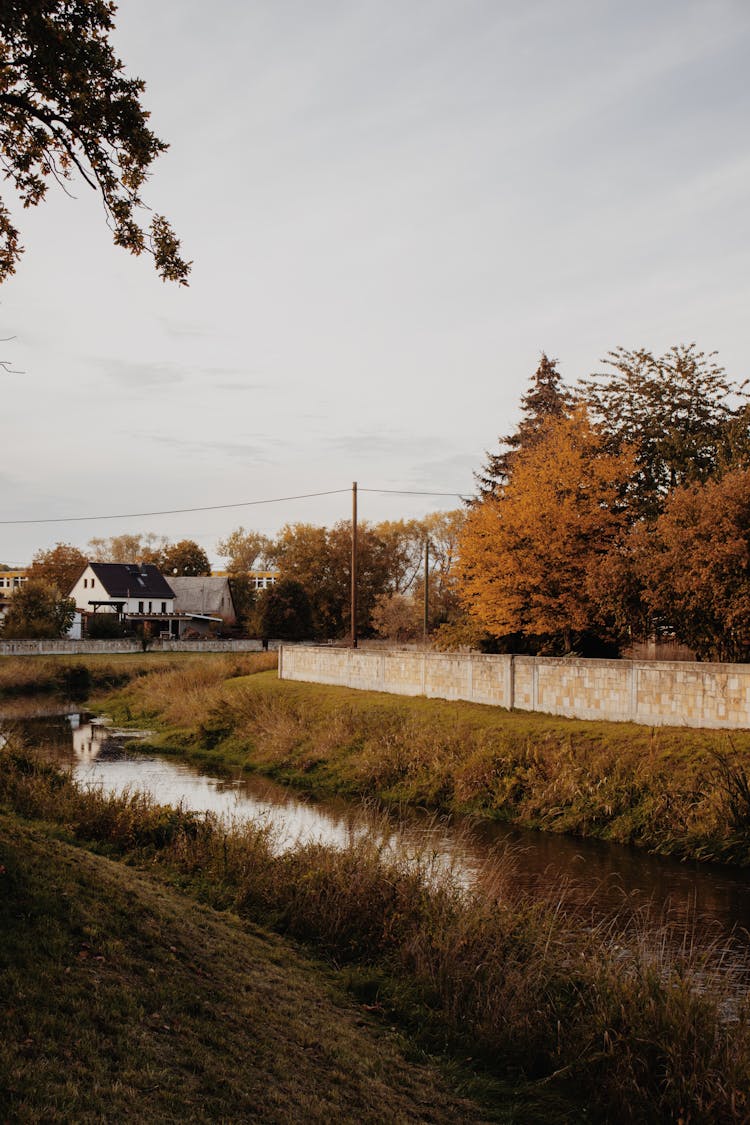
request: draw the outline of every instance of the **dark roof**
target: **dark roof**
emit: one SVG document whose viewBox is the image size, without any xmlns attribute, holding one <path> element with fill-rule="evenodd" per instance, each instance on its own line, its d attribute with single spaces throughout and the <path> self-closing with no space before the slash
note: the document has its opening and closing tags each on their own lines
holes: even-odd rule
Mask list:
<svg viewBox="0 0 750 1125">
<path fill-rule="evenodd" d="M 90 567 L 110 597 L 124 598 L 128 597 L 137 598 L 145 597 L 154 598 L 174 598 L 174 593 L 166 580 L 157 567 L 152 564 L 133 564 L 90 562 Z"/>
</svg>

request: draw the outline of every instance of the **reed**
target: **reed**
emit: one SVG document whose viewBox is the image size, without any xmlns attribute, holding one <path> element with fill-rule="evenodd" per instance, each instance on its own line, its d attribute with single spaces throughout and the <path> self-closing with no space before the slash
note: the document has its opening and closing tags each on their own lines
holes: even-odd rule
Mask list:
<svg viewBox="0 0 750 1125">
<path fill-rule="evenodd" d="M 390 830 L 367 837 L 353 827 L 347 846 L 335 848 L 309 843 L 284 851 L 266 825 L 229 825 L 214 817 L 163 808 L 136 794 L 114 797 L 77 787 L 70 777 L 37 762 L 19 747 L 4 750 L 0 764 L 0 802 L 22 815 L 59 824 L 74 838 L 160 872 L 214 906 L 231 909 L 306 943 L 374 990 L 373 1001 L 418 1022 L 453 1049 L 482 1059 L 483 1066 L 545 1084 L 573 1081 L 583 1088 L 595 1118 L 622 1121 L 730 1122 L 747 1120 L 750 1083 L 750 1010 L 735 973 L 722 968 L 716 951 L 676 948 L 667 930 L 629 930 L 616 920 L 598 926 L 581 924 L 566 908 L 564 897 L 553 903 L 531 902 L 513 891 L 512 856 L 493 892 L 468 890 L 427 856 L 408 861 L 387 845 Z"/>
</svg>

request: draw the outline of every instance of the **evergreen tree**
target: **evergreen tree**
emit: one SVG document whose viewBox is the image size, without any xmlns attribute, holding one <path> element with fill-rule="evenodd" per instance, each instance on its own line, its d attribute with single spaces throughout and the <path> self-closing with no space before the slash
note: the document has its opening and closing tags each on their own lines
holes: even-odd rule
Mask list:
<svg viewBox="0 0 750 1125">
<path fill-rule="evenodd" d="M 487 452 L 485 464 L 479 472 L 474 474 L 481 497 L 497 494 L 508 481 L 514 459 L 520 451 L 534 445 L 548 420 L 568 417 L 574 401 L 572 393 L 563 385 L 562 378 L 557 368 L 558 360 L 550 358 L 543 352 L 537 369 L 530 381 L 530 387 L 521 400 L 522 418 L 515 433 L 499 438 L 500 448 L 496 453 Z"/>
</svg>

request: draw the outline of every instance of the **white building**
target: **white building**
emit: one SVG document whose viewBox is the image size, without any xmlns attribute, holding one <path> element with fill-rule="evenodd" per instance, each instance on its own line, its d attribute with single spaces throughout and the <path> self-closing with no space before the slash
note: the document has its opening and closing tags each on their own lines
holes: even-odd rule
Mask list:
<svg viewBox="0 0 750 1125">
<path fill-rule="evenodd" d="M 103 613 L 113 614 L 136 622 L 147 621 L 159 629 L 177 634 L 177 622 L 175 618 L 175 595 L 169 584 L 155 565 L 89 562 L 71 589 L 69 596 L 75 601 L 76 609 L 88 615 Z"/>
</svg>

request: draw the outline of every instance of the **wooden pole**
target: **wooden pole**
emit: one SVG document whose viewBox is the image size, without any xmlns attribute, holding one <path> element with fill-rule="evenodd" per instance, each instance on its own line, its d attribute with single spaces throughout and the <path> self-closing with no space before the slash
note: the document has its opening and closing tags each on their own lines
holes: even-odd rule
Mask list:
<svg viewBox="0 0 750 1125">
<path fill-rule="evenodd" d="M 357 596 L 357 482 L 353 482 L 352 487 L 352 544 L 351 567 L 351 647 L 357 648 L 357 616 L 356 612 Z"/>
<path fill-rule="evenodd" d="M 424 604 L 423 633 L 424 641 L 426 644 L 429 630 L 429 539 L 425 538 L 424 561 Z"/>
</svg>

